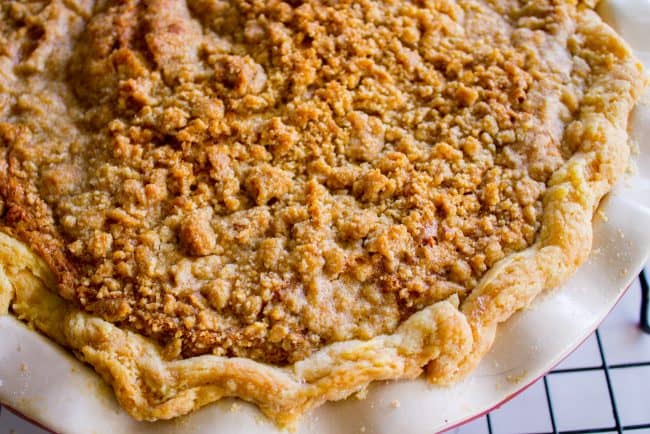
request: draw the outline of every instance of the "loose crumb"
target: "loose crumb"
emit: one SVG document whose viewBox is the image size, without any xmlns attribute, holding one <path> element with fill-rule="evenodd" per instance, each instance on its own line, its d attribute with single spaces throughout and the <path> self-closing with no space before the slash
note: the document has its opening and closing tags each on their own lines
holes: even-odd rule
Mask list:
<svg viewBox="0 0 650 434">
<path fill-rule="evenodd" d="M 506 380 L 512 384 L 517 384 L 523 380 L 526 376 L 527 375 L 527 371 L 522 371 L 521 373 L 517 374 L 513 374 L 506 376 Z"/>
</svg>

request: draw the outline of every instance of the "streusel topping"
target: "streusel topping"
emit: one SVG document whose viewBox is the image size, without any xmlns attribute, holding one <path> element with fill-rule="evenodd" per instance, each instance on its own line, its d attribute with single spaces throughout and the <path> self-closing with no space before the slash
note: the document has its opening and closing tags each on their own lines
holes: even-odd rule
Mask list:
<svg viewBox="0 0 650 434">
<path fill-rule="evenodd" d="M 307 1 L 249 0 L 124 0 L 120 1 L 54 0 L 26 2 L 3 1 L 0 7 L 0 206 L 4 228 L 30 244 L 58 274 L 60 294 L 85 310 L 160 341 L 171 358 L 209 353 L 245 357 L 276 364 L 293 363 L 329 343 L 392 332 L 410 313 L 455 294 L 462 299 L 500 258 L 535 242 L 547 179 L 573 152 L 560 144 L 578 106 L 588 66 L 570 50 L 577 37 L 569 26 L 576 7 L 572 1 L 460 0 Z"/>
</svg>

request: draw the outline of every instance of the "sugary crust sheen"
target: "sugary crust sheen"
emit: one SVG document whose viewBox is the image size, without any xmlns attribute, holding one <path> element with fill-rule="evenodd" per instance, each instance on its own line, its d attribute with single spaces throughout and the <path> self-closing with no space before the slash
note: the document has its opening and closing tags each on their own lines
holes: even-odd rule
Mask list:
<svg viewBox="0 0 650 434">
<path fill-rule="evenodd" d="M 326 401 L 343 399 L 373 381 L 416 377 L 426 369 L 426 378 L 436 384 L 449 384 L 460 379 L 475 367 L 492 344 L 498 324 L 529 304 L 539 292 L 557 286 L 573 273 L 589 254 L 592 240 L 591 220 L 596 207 L 626 166 L 629 154 L 626 131 L 628 116 L 645 84 L 641 68 L 623 41 L 591 10 L 585 9 L 578 13 L 574 53 L 586 61 L 591 70 L 575 121 L 566 127 L 563 142 L 574 153 L 552 176 L 543 195 L 542 223 L 535 242 L 531 247 L 503 258 L 488 271 L 460 304 L 457 295 L 433 304 L 413 314 L 391 334 L 376 336 L 368 340 L 350 340 L 327 345 L 303 360 L 282 368 L 244 358 L 205 355 L 173 360 L 157 343 L 83 312 L 56 294 L 57 280 L 41 259 L 13 237 L 0 232 L 0 314 L 11 313 L 28 322 L 60 344 L 73 350 L 80 359 L 90 364 L 114 389 L 118 400 L 133 417 L 144 420 L 167 419 L 182 415 L 225 396 L 232 396 L 256 403 L 265 414 L 281 425 L 291 425 L 306 411 Z"/>
</svg>

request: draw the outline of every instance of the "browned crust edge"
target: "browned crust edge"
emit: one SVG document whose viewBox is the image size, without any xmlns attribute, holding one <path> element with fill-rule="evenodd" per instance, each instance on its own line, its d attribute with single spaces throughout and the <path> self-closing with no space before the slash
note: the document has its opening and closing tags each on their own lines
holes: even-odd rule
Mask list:
<svg viewBox="0 0 650 434">
<path fill-rule="evenodd" d="M 31 324 L 60 344 L 73 350 L 80 359 L 90 364 L 114 389 L 118 400 L 133 417 L 140 420 L 168 419 L 185 414 L 225 396 L 238 397 L 257 404 L 263 412 L 281 426 L 291 426 L 304 412 L 327 401 L 343 399 L 373 381 L 417 377 L 426 365 L 427 379 L 436 384 L 449 384 L 459 380 L 473 370 L 492 345 L 498 324 L 529 304 L 540 292 L 557 286 L 573 273 L 589 254 L 592 241 L 591 218 L 601 199 L 625 169 L 629 155 L 626 132 L 628 116 L 645 85 L 642 69 L 620 37 L 592 11 L 584 10 L 579 14 L 577 31 L 583 36 L 580 49 L 594 58 L 586 59 L 595 73 L 582 101 L 576 127 L 564 137 L 578 152 L 552 176 L 545 194 L 542 226 L 536 243 L 528 249 L 504 258 L 489 271 L 459 307 L 456 298 L 436 303 L 414 314 L 391 335 L 382 335 L 367 341 L 349 341 L 329 345 L 306 359 L 286 368 L 276 367 L 246 359 L 206 355 L 183 360 L 166 360 L 159 346 L 149 340 L 82 312 L 54 293 L 56 284 L 48 267 L 41 258 L 10 236 L 0 232 L 0 314 L 12 313 Z M 610 62 L 605 68 L 596 64 L 604 58 Z"/>
</svg>

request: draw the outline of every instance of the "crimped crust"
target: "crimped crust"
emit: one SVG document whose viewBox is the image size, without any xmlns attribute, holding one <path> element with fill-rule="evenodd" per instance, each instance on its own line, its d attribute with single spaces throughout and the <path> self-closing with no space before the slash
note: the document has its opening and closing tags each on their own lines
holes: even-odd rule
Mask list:
<svg viewBox="0 0 650 434">
<path fill-rule="evenodd" d="M 626 130 L 628 116 L 644 86 L 641 68 L 623 41 L 591 10 L 585 9 L 578 14 L 576 28 L 578 45 L 573 51 L 587 62 L 591 70 L 576 120 L 564 129 L 564 145 L 576 151 L 552 176 L 543 195 L 543 210 L 540 229 L 534 244 L 526 249 L 503 258 L 488 271 L 460 304 L 457 295 L 433 304 L 413 314 L 391 334 L 376 336 L 368 340 L 350 340 L 327 345 L 306 358 L 285 367 L 278 367 L 244 358 L 204 355 L 173 361 L 157 343 L 132 332 L 123 330 L 109 322 L 83 312 L 56 294 L 57 280 L 42 260 L 10 235 L 0 234 L 0 315 L 9 312 L 28 322 L 60 344 L 73 350 L 80 359 L 92 365 L 113 388 L 119 401 L 134 418 L 146 420 L 166 419 L 182 415 L 225 396 L 234 396 L 256 403 L 265 414 L 281 425 L 291 425 L 306 411 L 326 401 L 343 399 L 373 381 L 385 379 L 416 378 L 426 366 L 426 377 L 435 384 L 451 384 L 471 372 L 491 346 L 498 324 L 526 306 L 543 290 L 556 287 L 572 274 L 590 253 L 592 238 L 591 216 L 601 200 L 625 169 L 629 155 Z"/>
</svg>

